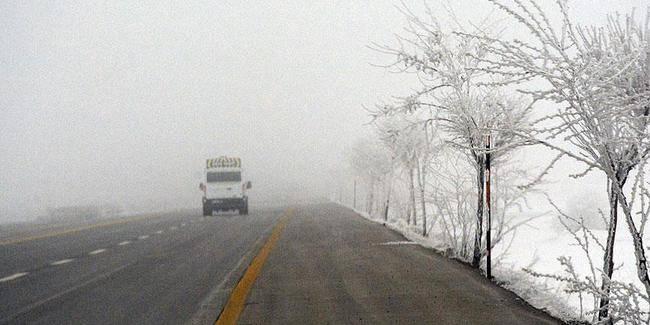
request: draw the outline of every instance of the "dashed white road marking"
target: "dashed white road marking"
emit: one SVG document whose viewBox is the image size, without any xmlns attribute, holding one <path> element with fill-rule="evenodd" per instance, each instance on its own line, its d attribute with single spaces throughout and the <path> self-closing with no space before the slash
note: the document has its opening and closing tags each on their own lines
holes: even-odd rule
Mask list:
<svg viewBox="0 0 650 325">
<path fill-rule="evenodd" d="M 175 226 L 172 226 L 168 229 L 173 230 L 175 230 L 179 227 Z"/>
<path fill-rule="evenodd" d="M 139 240 L 143 240 L 149 238 L 149 235 L 142 235 L 138 237 Z"/>
<path fill-rule="evenodd" d="M 89 255 L 96 255 L 102 253 L 106 251 L 106 249 L 99 249 L 95 250 L 89 253 Z"/>
<path fill-rule="evenodd" d="M 28 274 L 27 272 L 20 272 L 22 273 L 18 273 L 2 278 L 0 278 L 0 282 L 5 282 L 14 280 L 24 276 Z"/>
<path fill-rule="evenodd" d="M 54 266 L 59 265 L 66 264 L 71 262 L 75 259 L 64 259 L 62 260 L 56 261 L 51 263 L 50 265 Z"/>
<path fill-rule="evenodd" d="M 131 243 L 130 241 L 122 241 L 124 242 L 120 242 L 118 245 L 118 246 L 122 246 L 127 245 Z"/>
<path fill-rule="evenodd" d="M 179 226 L 184 227 L 187 225 L 184 223 L 183 223 Z"/>
<path fill-rule="evenodd" d="M 154 233 L 156 234 L 161 234 L 164 232 L 161 230 L 159 230 Z"/>
</svg>

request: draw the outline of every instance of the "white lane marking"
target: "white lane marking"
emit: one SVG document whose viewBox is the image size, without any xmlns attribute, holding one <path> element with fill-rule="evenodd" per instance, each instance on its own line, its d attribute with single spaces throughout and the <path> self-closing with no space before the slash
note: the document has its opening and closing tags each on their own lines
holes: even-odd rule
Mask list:
<svg viewBox="0 0 650 325">
<path fill-rule="evenodd" d="M 417 245 L 417 243 L 416 242 L 408 241 L 390 241 L 392 242 L 387 242 L 375 244 L 374 245 L 386 246 L 399 245 Z"/>
<path fill-rule="evenodd" d="M 176 226 L 172 226 L 171 225 L 170 230 L 175 230 L 179 227 Z"/>
<path fill-rule="evenodd" d="M 120 242 L 118 245 L 118 246 L 122 246 L 127 245 L 131 243 L 130 241 L 122 241 L 124 242 Z"/>
<path fill-rule="evenodd" d="M 23 308 L 18 310 L 12 314 L 0 320 L 0 322 L 4 323 L 14 319 L 18 316 L 27 313 L 35 308 L 40 306 L 79 289 L 95 282 L 99 280 L 104 279 L 115 273 L 116 273 L 122 270 L 132 264 L 123 265 L 113 270 L 75 286 L 72 287 L 59 293 L 39 301 L 33 303 Z"/>
<path fill-rule="evenodd" d="M 156 234 L 161 234 L 164 232 L 161 230 L 159 230 L 154 233 Z"/>
<path fill-rule="evenodd" d="M 102 253 L 106 251 L 106 249 L 99 249 L 95 250 L 89 253 L 89 255 L 96 255 Z"/>
<path fill-rule="evenodd" d="M 18 273 L 2 278 L 0 278 L 0 282 L 4 282 L 11 281 L 24 276 L 28 274 L 27 272 L 20 272 L 22 273 Z"/>
<path fill-rule="evenodd" d="M 138 237 L 139 240 L 143 240 L 149 238 L 149 235 L 142 235 Z"/>
<path fill-rule="evenodd" d="M 184 223 L 183 223 L 179 226 L 184 227 L 187 225 Z"/>
<path fill-rule="evenodd" d="M 66 264 L 71 262 L 75 259 L 64 259 L 62 260 L 56 261 L 51 263 L 50 265 L 54 266 L 59 265 Z"/>
</svg>

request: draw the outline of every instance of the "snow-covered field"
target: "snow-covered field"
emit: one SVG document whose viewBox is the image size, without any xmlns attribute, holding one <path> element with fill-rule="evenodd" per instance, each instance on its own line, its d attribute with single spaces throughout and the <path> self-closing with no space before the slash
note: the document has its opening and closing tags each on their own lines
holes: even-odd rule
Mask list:
<svg viewBox="0 0 650 325">
<path fill-rule="evenodd" d="M 520 270 L 524 268 L 528 268 L 536 272 L 548 274 L 561 274 L 564 268 L 556 259 L 561 256 L 570 257 L 577 272 L 585 277 L 591 273 L 589 262 L 582 248 L 578 245 L 570 233 L 555 226 L 551 217 L 546 218 L 534 221 L 529 225 L 519 228 L 509 249 L 504 252 L 505 247 L 496 247 L 496 255 L 502 258 L 498 266 L 498 270 Z M 614 262 L 618 268 L 614 273 L 613 280 L 628 283 L 632 283 L 641 289 L 641 285 L 636 276 L 634 251 L 631 237 L 624 223 L 619 221 L 618 230 L 615 247 Z M 553 280 L 544 281 L 537 279 L 537 283 L 540 288 L 544 285 L 557 290 L 557 297 L 564 303 L 573 308 L 573 312 L 578 313 L 580 306 L 579 297 L 575 294 L 569 296 L 562 291 L 564 285 Z M 602 250 L 592 241 L 591 257 L 596 269 L 602 269 Z M 593 234 L 604 244 L 606 240 L 607 234 L 605 230 L 592 230 Z M 584 308 L 589 309 L 593 301 L 590 297 L 585 297 Z M 541 300 L 538 304 L 545 304 Z"/>
</svg>

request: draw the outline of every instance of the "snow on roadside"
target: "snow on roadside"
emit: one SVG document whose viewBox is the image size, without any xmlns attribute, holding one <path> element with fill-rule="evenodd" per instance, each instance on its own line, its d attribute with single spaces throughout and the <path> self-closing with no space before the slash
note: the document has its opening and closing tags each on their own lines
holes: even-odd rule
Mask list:
<svg viewBox="0 0 650 325">
<path fill-rule="evenodd" d="M 560 266 L 555 259 L 564 253 L 568 244 L 562 241 L 551 241 L 555 247 L 545 253 L 550 261 L 545 260 L 539 264 L 540 259 L 534 251 L 529 250 L 536 245 L 520 245 L 518 250 L 510 248 L 499 264 L 493 267 L 493 274 L 496 284 L 516 294 L 535 308 L 542 310 L 557 318 L 567 321 L 575 320 L 579 318 L 577 302 L 562 291 L 562 286 L 557 283 L 537 279 L 522 270 L 523 267 L 533 266 L 536 271 L 552 273 L 559 270 Z M 441 241 L 436 240 L 437 236 L 423 237 L 419 232 L 419 228 L 409 225 L 401 219 L 390 219 L 388 223 L 379 218 L 374 218 L 366 213 L 355 209 L 339 202 L 334 202 L 351 210 L 368 220 L 382 224 L 400 233 L 410 241 L 414 242 L 424 247 L 432 249 L 445 256 L 456 259 L 451 253 L 451 248 Z M 537 228 L 527 227 L 537 233 L 534 237 L 521 234 L 515 238 L 537 238 L 537 242 L 547 240 L 546 236 L 538 236 L 540 232 Z M 561 246 L 565 249 L 555 250 Z M 513 243 L 514 248 L 518 243 Z M 462 262 L 468 262 L 458 259 Z"/>
</svg>

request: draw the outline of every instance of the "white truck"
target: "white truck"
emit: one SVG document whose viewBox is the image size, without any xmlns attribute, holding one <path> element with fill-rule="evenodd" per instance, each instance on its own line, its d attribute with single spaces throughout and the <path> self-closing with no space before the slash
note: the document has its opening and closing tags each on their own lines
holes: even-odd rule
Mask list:
<svg viewBox="0 0 650 325">
<path fill-rule="evenodd" d="M 229 157 L 223 156 L 215 159 L 207 159 L 205 173 L 205 183 L 200 183 L 200 188 L 203 192 L 203 215 L 206 216 L 212 215 L 213 211 L 224 211 L 237 210 L 240 215 L 244 215 L 248 214 L 248 197 L 246 191 L 251 188 L 251 181 L 243 182 L 242 177 L 241 159 L 237 157 Z"/>
</svg>

